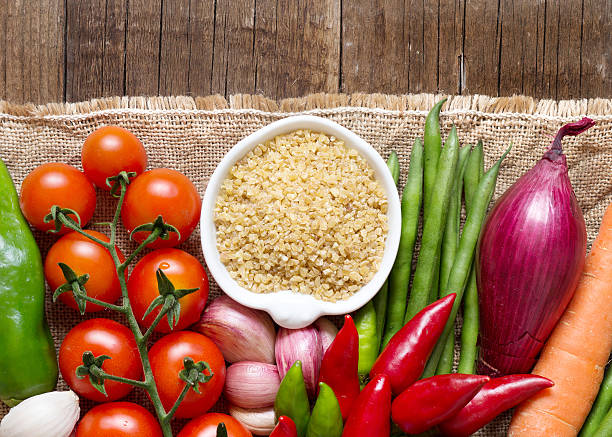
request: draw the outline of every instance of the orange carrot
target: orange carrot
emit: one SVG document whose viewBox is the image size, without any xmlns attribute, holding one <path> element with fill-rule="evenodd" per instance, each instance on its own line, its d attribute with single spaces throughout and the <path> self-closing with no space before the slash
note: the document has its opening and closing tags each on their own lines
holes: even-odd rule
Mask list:
<svg viewBox="0 0 612 437">
<path fill-rule="evenodd" d="M 592 246 L 591 252 L 587 258 L 579 284 L 572 300 L 547 342 L 532 373 L 546 377 L 554 381 L 555 387 L 544 390 L 517 408 L 511 423 L 509 433 L 511 437 L 552 436 L 557 437 L 576 436 L 588 414 L 595 399 L 604 374 L 604 369 L 612 348 L 612 203 L 604 215 L 598 236 Z"/>
</svg>

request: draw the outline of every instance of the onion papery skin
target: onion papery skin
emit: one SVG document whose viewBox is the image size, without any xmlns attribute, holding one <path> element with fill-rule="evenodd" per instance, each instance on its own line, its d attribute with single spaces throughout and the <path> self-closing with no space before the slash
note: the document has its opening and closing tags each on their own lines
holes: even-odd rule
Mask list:
<svg viewBox="0 0 612 437">
<path fill-rule="evenodd" d="M 584 265 L 586 250 L 586 229 L 583 216 L 570 183 L 565 156 L 551 148 L 536 165 L 511 186 L 497 202 L 487 217 L 481 233 L 477 257 L 477 274 L 481 320 L 479 372 L 494 376 L 529 372 L 534 365 L 538 354 L 572 297 Z"/>
</svg>

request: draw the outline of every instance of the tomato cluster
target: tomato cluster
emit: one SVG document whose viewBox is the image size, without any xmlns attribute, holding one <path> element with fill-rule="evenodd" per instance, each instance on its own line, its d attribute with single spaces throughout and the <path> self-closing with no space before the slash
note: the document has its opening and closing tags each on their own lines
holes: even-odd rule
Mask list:
<svg viewBox="0 0 612 437">
<path fill-rule="evenodd" d="M 181 432 L 182 437 L 215 435 L 218 423 L 225 422 L 230 437 L 251 435 L 239 422 L 227 415 L 214 413 L 204 414 L 219 400 L 225 381 L 225 364 L 222 354 L 214 343 L 202 334 L 184 330 L 199 320 L 209 295 L 209 282 L 203 266 L 193 255 L 174 247 L 189 238 L 197 225 L 202 202 L 196 188 L 186 176 L 174 170 L 162 168 L 146 171 L 147 155 L 141 142 L 130 132 L 117 126 L 106 126 L 95 131 L 85 140 L 82 150 L 82 172 L 76 168 L 62 163 L 44 164 L 33 170 L 23 181 L 20 198 L 22 212 L 31 225 L 44 232 L 56 229 L 55 223 L 47 217 L 53 205 L 59 206 L 83 227 L 92 219 L 96 205 L 96 187 L 109 192 L 116 181 L 113 177 L 124 171 L 130 176 L 121 211 L 123 225 L 129 233 L 143 224 L 152 223 L 161 215 L 164 221 L 176 229 L 167 240 L 158 239 L 147 246 L 153 250 L 142 257 L 133 268 L 131 274 L 120 278 L 116 267 L 126 259 L 119 249 L 112 250 L 102 244 L 111 242 L 107 236 L 97 231 L 85 230 L 97 242 L 78 232 L 61 227 L 62 237 L 53 244 L 45 258 L 45 277 L 51 289 L 56 290 L 67 282 L 62 264 L 66 265 L 78 276 L 89 275 L 84 285 L 87 296 L 103 303 L 114 304 L 122 296 L 122 287 L 127 292 L 131 309 L 143 332 L 149 328 L 159 313 L 161 306 L 144 316 L 152 302 L 161 295 L 158 283 L 160 270 L 176 290 L 196 290 L 180 298 L 180 315 L 171 327 L 165 315 L 153 330 L 166 335 L 157 340 L 148 351 L 149 361 L 163 407 L 168 411 L 186 386 L 179 376 L 185 357 L 208 363 L 212 378 L 199 386 L 199 393 L 190 389 L 174 415 L 180 418 L 198 417 Z M 101 370 L 116 377 L 141 381 L 144 375 L 138 346 L 130 329 L 121 323 L 105 318 L 94 318 L 77 324 L 65 337 L 59 351 L 60 372 L 70 388 L 80 396 L 102 404 L 91 409 L 80 422 L 76 430 L 76 436 L 162 436 L 162 431 L 155 417 L 143 407 L 129 402 L 115 402 L 128 394 L 134 386 L 124 382 L 106 379 L 104 383 L 105 394 L 95 388 L 89 376 L 77 375 L 77 369 L 84 364 L 84 353 L 91 352 L 94 357 L 108 356 L 100 364 Z M 80 308 L 71 292 L 59 294 L 60 301 L 70 308 L 91 313 L 105 310 L 101 303 L 88 302 Z M 136 241 L 143 242 L 151 231 L 136 231 L 132 236 Z"/>
</svg>

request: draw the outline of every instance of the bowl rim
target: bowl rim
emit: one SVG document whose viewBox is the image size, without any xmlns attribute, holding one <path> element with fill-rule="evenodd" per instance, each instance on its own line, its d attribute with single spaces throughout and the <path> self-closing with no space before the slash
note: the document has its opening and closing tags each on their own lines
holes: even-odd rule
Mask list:
<svg viewBox="0 0 612 437">
<path fill-rule="evenodd" d="M 309 115 L 288 116 L 271 123 L 245 137 L 232 147 L 219 163 L 212 174 L 207 184 L 203 200 L 200 221 L 200 231 L 203 254 L 210 273 L 223 292 L 241 304 L 248 307 L 265 311 L 281 326 L 295 329 L 307 326 L 321 316 L 347 314 L 360 308 L 373 298 L 386 280 L 393 265 L 398 249 L 401 230 L 401 219 L 400 202 L 396 185 L 383 158 L 370 144 L 353 132 L 337 123 L 325 118 Z M 232 278 L 220 259 L 216 244 L 216 229 L 214 223 L 214 208 L 218 194 L 222 184 L 232 166 L 256 146 L 279 135 L 285 134 L 300 129 L 309 129 L 342 139 L 347 147 L 357 150 L 373 169 L 386 194 L 388 202 L 387 216 L 388 228 L 383 255 L 379 269 L 374 275 L 371 280 L 347 299 L 334 302 L 318 300 L 312 296 L 286 290 L 268 293 L 254 293 L 242 287 Z"/>
</svg>

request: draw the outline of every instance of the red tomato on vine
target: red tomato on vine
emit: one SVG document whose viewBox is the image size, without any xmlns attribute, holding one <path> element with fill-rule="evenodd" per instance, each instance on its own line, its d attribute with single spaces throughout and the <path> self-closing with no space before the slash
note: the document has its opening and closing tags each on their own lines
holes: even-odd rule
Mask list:
<svg viewBox="0 0 612 437">
<path fill-rule="evenodd" d="M 173 247 L 188 239 L 198 223 L 201 209 L 201 199 L 193 183 L 183 174 L 171 169 L 160 168 L 148 171 L 138 176 L 129 184 L 121 214 L 123 223 L 127 230 L 131 232 L 137 227 L 144 224 L 153 222 L 160 214 L 165 222 L 175 227 L 180 233 L 180 240 L 177 233 L 171 232 L 167 241 L 159 239 L 148 246 L 154 248 Z M 150 234 L 147 230 L 134 233 L 134 240 L 141 242 Z"/>
<path fill-rule="evenodd" d="M 74 210 L 78 213 L 81 221 L 81 226 L 85 226 L 93 216 L 96 204 L 96 194 L 93 185 L 81 171 L 69 165 L 61 163 L 47 163 L 38 167 L 28 174 L 22 183 L 20 197 L 20 206 L 25 217 L 31 225 L 42 231 L 51 230 L 55 228 L 54 222 L 44 223 L 44 219 L 54 205 Z M 59 234 L 64 234 L 71 231 L 63 226 Z"/>
<path fill-rule="evenodd" d="M 104 384 L 105 389 L 108 396 L 105 396 L 90 383 L 89 376 L 80 379 L 76 374 L 76 370 L 83 362 L 83 353 L 90 350 L 96 358 L 104 354 L 112 357 L 103 362 L 102 369 L 109 374 L 131 379 L 140 379 L 142 375 L 142 368 L 137 346 L 132 333 L 127 327 L 115 321 L 101 318 L 97 318 L 84 321 L 72 328 L 63 340 L 59 352 L 59 365 L 62 376 L 72 390 L 80 396 L 98 402 L 105 402 L 117 400 L 125 396 L 132 390 L 133 386 L 120 382 L 107 380 Z"/>
<path fill-rule="evenodd" d="M 113 260 L 108 250 L 97 243 L 90 240 L 77 232 L 71 232 L 56 241 L 50 249 L 46 257 L 44 268 L 45 277 L 52 291 L 64 284 L 66 280 L 58 263 L 63 263 L 67 265 L 78 275 L 89 274 L 89 278 L 85 285 L 86 292 L 88 296 L 113 304 L 121 295 L 121 289 Z M 78 310 L 76 302 L 71 292 L 66 292 L 59 295 L 59 300 L 71 308 Z M 91 230 L 86 230 L 85 232 L 107 243 L 110 239 L 104 234 Z M 86 302 L 86 312 L 96 312 L 104 309 L 101 305 Z M 123 262 L 125 258 L 117 248 L 119 260 Z"/>
<path fill-rule="evenodd" d="M 151 303 L 159 294 L 156 273 L 157 269 L 161 269 L 176 289 L 188 289 L 197 288 L 198 290 L 179 299 L 181 309 L 179 320 L 172 330 L 177 331 L 184 329 L 198 321 L 206 303 L 209 291 L 208 279 L 203 266 L 195 257 L 184 251 L 172 248 L 154 250 L 145 256 L 135 265 L 128 282 L 128 291 L 131 305 L 137 320 L 142 321 L 142 325 L 148 328 L 158 314 L 161 306 L 156 308 L 143 320 L 143 316 Z M 171 331 L 165 315 L 156 327 L 154 331 L 166 333 Z"/>
<path fill-rule="evenodd" d="M 116 175 L 123 171 L 141 174 L 147 166 L 147 157 L 144 147 L 138 138 L 129 131 L 118 126 L 104 126 L 91 133 L 84 142 L 81 155 L 82 163 L 85 175 L 99 188 L 109 191 L 110 187 L 106 183 L 106 179 Z"/>
<path fill-rule="evenodd" d="M 188 356 L 196 362 L 203 361 L 208 363 L 213 373 L 212 379 L 205 383 L 199 383 L 199 395 L 191 388 L 175 413 L 177 418 L 191 418 L 202 414 L 209 410 L 217 401 L 221 394 L 225 380 L 226 369 L 224 359 L 218 347 L 208 338 L 204 335 L 189 331 L 178 331 L 163 337 L 152 346 L 149 352 L 150 363 L 157 385 L 160 398 L 165 409 L 170 410 L 186 383 L 179 378 L 179 372 L 184 368 L 183 359 Z M 205 375 L 210 375 L 209 371 L 204 371 Z"/>
<path fill-rule="evenodd" d="M 231 416 L 220 413 L 208 413 L 194 419 L 187 423 L 187 424 L 176 437 L 217 437 L 217 428 L 220 423 L 224 423 L 227 430 L 228 437 L 250 437 L 253 435 L 240 422 Z"/>
<path fill-rule="evenodd" d="M 76 437 L 162 437 L 162 430 L 156 418 L 147 410 L 141 406 L 130 402 L 109 402 L 94 407 L 86 413 L 80 421 L 76 429 Z"/>
</svg>

